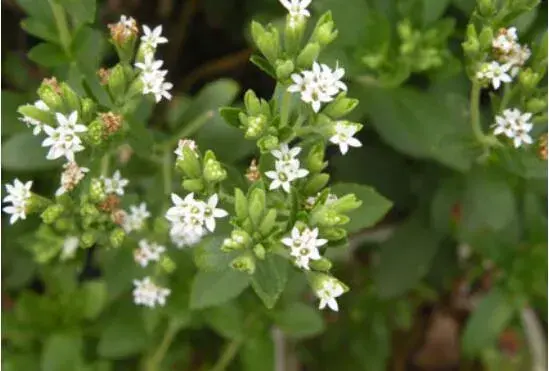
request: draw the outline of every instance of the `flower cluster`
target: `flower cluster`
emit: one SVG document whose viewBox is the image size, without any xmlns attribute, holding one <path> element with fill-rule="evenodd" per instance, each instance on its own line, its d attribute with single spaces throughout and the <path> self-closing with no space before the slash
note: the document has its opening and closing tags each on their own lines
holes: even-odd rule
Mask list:
<svg viewBox="0 0 549 371">
<path fill-rule="evenodd" d="M 300 147 L 289 148 L 288 144 L 282 144 L 279 149 L 271 151 L 271 154 L 276 158 L 274 171 L 268 171 L 264 174 L 269 178 L 273 180 L 268 188 L 272 191 L 281 187 L 285 192 L 290 193 L 290 187 L 292 182 L 298 179 L 306 177 L 309 173 L 309 171 L 300 167 L 300 161 L 296 157 L 301 151 Z"/>
<path fill-rule="evenodd" d="M 74 162 L 75 160 L 74 156 L 76 152 L 82 151 L 86 148 L 82 145 L 82 141 L 78 134 L 87 131 L 87 126 L 78 123 L 78 112 L 74 111 L 68 117 L 60 113 L 56 113 L 55 115 L 58 126 L 54 128 L 48 125 L 43 125 L 43 130 L 49 136 L 42 142 L 42 146 L 47 147 L 51 147 L 46 157 L 48 159 L 53 160 L 64 156 L 69 161 Z"/>
<path fill-rule="evenodd" d="M 147 204 L 143 202 L 138 206 L 130 205 L 130 213 L 125 213 L 123 220 L 122 227 L 126 233 L 131 233 L 129 232 L 141 230 L 144 226 L 146 221 L 151 215 L 147 208 Z"/>
<path fill-rule="evenodd" d="M 3 211 L 8 214 L 11 214 L 10 220 L 10 224 L 14 224 L 17 220 L 22 219 L 26 219 L 26 210 L 28 206 L 31 196 L 32 180 L 25 183 L 22 183 L 19 179 L 15 179 L 13 184 L 6 184 L 6 190 L 8 194 L 3 201 L 11 204 L 11 205 L 4 207 Z"/>
<path fill-rule="evenodd" d="M 529 134 L 533 127 L 533 125 L 530 121 L 532 114 L 527 112 L 523 114 L 520 110 L 515 108 L 503 110 L 502 115 L 495 116 L 494 135 L 504 135 L 513 141 L 515 148 L 519 148 L 522 144 L 532 144 L 533 141 Z"/>
<path fill-rule="evenodd" d="M 161 287 L 155 284 L 149 277 L 146 277 L 141 280 L 134 280 L 133 283 L 135 287 L 133 291 L 134 303 L 138 305 L 141 305 L 153 308 L 157 305 L 163 306 L 166 302 L 166 298 L 170 295 L 171 291 L 170 289 Z"/>
<path fill-rule="evenodd" d="M 497 90 L 503 83 L 510 83 L 530 57 L 531 53 L 530 49 L 526 46 L 522 46 L 518 41 L 517 31 L 515 27 L 507 29 L 503 28 L 499 30 L 498 34 L 492 41 L 493 52 L 495 60 L 483 63 L 480 67 L 476 75 L 477 79 L 483 82 L 491 82 L 493 88 Z"/>
<path fill-rule="evenodd" d="M 322 104 L 333 101 L 336 95 L 341 91 L 347 91 L 347 86 L 340 80 L 344 76 L 345 70 L 337 65 L 334 71 L 327 65 L 314 62 L 312 70 L 308 70 L 292 74 L 291 77 L 293 84 L 288 87 L 288 92 L 296 93 L 300 93 L 301 100 L 310 104 L 315 112 L 319 112 Z"/>
<path fill-rule="evenodd" d="M 154 60 L 154 54 L 158 45 L 168 41 L 166 38 L 161 36 L 162 30 L 162 26 L 158 26 L 152 31 L 146 26 L 143 27 L 144 34 L 141 38 L 143 50 L 144 50 L 144 60 L 141 62 L 136 62 L 134 66 L 142 71 L 141 77 L 141 81 L 143 84 L 143 95 L 153 94 L 155 98 L 156 102 L 158 102 L 163 98 L 170 100 L 172 97 L 171 93 L 169 92 L 174 85 L 169 82 L 164 81 L 168 71 L 159 69 L 163 66 L 163 60 Z"/>
<path fill-rule="evenodd" d="M 61 184 L 60 188 L 56 191 L 55 195 L 58 196 L 71 191 L 77 186 L 84 177 L 87 172 L 89 172 L 89 168 L 81 167 L 75 162 L 69 162 L 63 165 L 64 170 L 61 176 Z"/>
<path fill-rule="evenodd" d="M 118 23 L 108 25 L 111 33 L 111 36 L 117 43 L 122 44 L 127 40 L 138 33 L 137 23 L 134 18 L 123 15 L 122 14 Z"/>
<path fill-rule="evenodd" d="M 350 123 L 343 121 L 337 121 L 334 127 L 334 135 L 329 139 L 331 143 L 338 145 L 341 152 L 344 156 L 348 151 L 350 147 L 361 147 L 362 145 L 360 141 L 353 136 L 361 129 L 361 125 L 357 124 Z"/>
<path fill-rule="evenodd" d="M 291 232 L 291 236 L 283 238 L 281 242 L 290 248 L 290 254 L 294 259 L 296 266 L 306 270 L 310 270 L 309 265 L 309 260 L 318 260 L 322 258 L 318 250 L 318 248 L 326 244 L 328 240 L 324 239 L 318 238 L 318 228 L 310 229 L 308 227 L 301 231 L 295 226 L 294 226 Z"/>
<path fill-rule="evenodd" d="M 27 126 L 28 127 L 32 127 L 33 129 L 33 135 L 36 135 L 40 134 L 43 129 L 44 123 L 36 119 L 23 115 L 24 116 L 20 118 L 20 121 L 24 122 Z M 49 107 L 41 100 L 39 100 L 34 103 L 34 107 L 35 107 L 40 110 L 45 111 L 49 111 Z"/>
<path fill-rule="evenodd" d="M 134 251 L 134 258 L 136 262 L 143 268 L 147 266 L 151 261 L 159 262 L 162 255 L 166 250 L 165 247 L 154 242 L 150 242 L 145 239 L 139 240 L 139 248 Z"/>
<path fill-rule="evenodd" d="M 174 205 L 166 213 L 166 219 L 171 223 L 170 236 L 173 243 L 180 247 L 193 245 L 199 242 L 206 233 L 215 231 L 216 225 L 215 219 L 227 216 L 228 214 L 225 210 L 217 208 L 218 198 L 217 194 L 210 196 L 207 202 L 201 201 L 194 198 L 194 193 L 190 193 L 183 199 L 173 192 L 171 198 Z"/>
</svg>

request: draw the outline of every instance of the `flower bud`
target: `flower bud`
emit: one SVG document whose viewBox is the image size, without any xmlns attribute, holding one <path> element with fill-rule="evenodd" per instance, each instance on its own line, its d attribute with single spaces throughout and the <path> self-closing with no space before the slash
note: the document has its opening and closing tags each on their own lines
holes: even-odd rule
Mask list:
<svg viewBox="0 0 549 371">
<path fill-rule="evenodd" d="M 204 179 L 208 182 L 213 183 L 217 183 L 223 181 L 227 177 L 227 173 L 220 163 L 220 162 L 214 159 L 209 159 L 205 161 L 204 172 Z"/>
<path fill-rule="evenodd" d="M 122 244 L 124 242 L 125 234 L 124 230 L 121 228 L 116 228 L 110 233 L 109 237 L 109 241 L 112 247 L 117 248 L 119 248 Z"/>
<path fill-rule="evenodd" d="M 89 203 L 85 203 L 81 205 L 80 210 L 80 215 L 84 217 L 87 216 L 92 217 L 96 217 L 100 215 L 100 213 L 98 209 L 92 204 Z"/>
<path fill-rule="evenodd" d="M 231 267 L 236 270 L 242 272 L 252 275 L 255 271 L 255 260 L 252 255 L 247 254 L 238 257 L 233 260 L 230 264 Z"/>
<path fill-rule="evenodd" d="M 491 27 L 487 26 L 484 26 L 479 36 L 480 48 L 483 50 L 490 49 L 492 46 L 493 36 L 493 32 Z"/>
<path fill-rule="evenodd" d="M 174 272 L 177 267 L 175 263 L 170 257 L 165 254 L 161 256 L 161 258 L 159 263 L 161 268 L 167 273 L 169 274 Z"/>
<path fill-rule="evenodd" d="M 466 39 L 462 44 L 465 54 L 469 56 L 469 58 L 473 58 L 479 53 L 480 49 L 480 45 L 477 34 L 474 24 L 470 23 L 467 27 L 467 35 Z"/>
<path fill-rule="evenodd" d="M 56 230 L 62 233 L 65 232 L 69 231 L 72 225 L 73 220 L 68 218 L 59 218 L 54 222 L 54 226 Z"/>
<path fill-rule="evenodd" d="M 246 197 L 243 192 L 239 188 L 235 188 L 235 209 L 236 217 L 238 220 L 243 221 L 248 215 L 248 203 Z"/>
<path fill-rule="evenodd" d="M 272 26 L 268 26 L 269 30 L 267 30 L 260 24 L 258 22 L 252 21 L 251 30 L 252 38 L 257 47 L 270 63 L 271 63 L 273 66 L 280 52 L 280 44 L 278 31 Z"/>
<path fill-rule="evenodd" d="M 201 169 L 200 162 L 198 158 L 198 154 L 189 146 L 183 146 L 182 150 L 183 156 L 178 159 L 176 163 L 177 168 L 181 170 L 186 177 L 194 179 L 201 177 Z"/>
<path fill-rule="evenodd" d="M 269 209 L 259 227 L 259 232 L 260 230 L 261 235 L 266 236 L 272 231 L 275 225 L 277 214 L 277 213 L 276 209 Z"/>
<path fill-rule="evenodd" d="M 247 126 L 245 134 L 245 139 L 256 139 L 260 137 L 263 133 L 267 125 L 267 118 L 261 114 L 257 116 L 247 118 Z"/>
<path fill-rule="evenodd" d="M 47 224 L 52 224 L 62 215 L 64 211 L 64 207 L 58 204 L 53 204 L 48 207 L 42 212 L 41 217 L 44 223 Z"/>
<path fill-rule="evenodd" d="M 31 196 L 26 207 L 26 212 L 29 214 L 42 212 L 43 211 L 52 204 L 52 201 L 47 198 L 38 195 L 34 193 L 31 193 Z"/>
<path fill-rule="evenodd" d="M 249 89 L 250 90 L 247 90 L 244 96 L 244 102 L 246 109 L 247 114 L 251 116 L 255 116 L 260 114 L 261 110 L 261 106 L 259 98 L 258 98 L 253 90 Z"/>
<path fill-rule="evenodd" d="M 332 208 L 331 204 L 330 207 L 322 207 L 313 210 L 312 219 L 313 223 L 323 226 L 330 227 L 347 223 L 349 220 L 348 216 L 342 215 Z"/>
<path fill-rule="evenodd" d="M 193 179 L 189 180 L 184 180 L 182 184 L 182 187 L 186 190 L 190 192 L 192 192 L 199 193 L 203 191 L 205 186 L 203 181 L 200 179 Z"/>
<path fill-rule="evenodd" d="M 532 71 L 532 69 L 528 68 L 520 72 L 519 77 L 519 81 L 522 86 L 526 91 L 530 91 L 534 89 L 536 87 L 540 80 L 540 74 L 537 73 Z"/>
<path fill-rule="evenodd" d="M 312 35 L 310 39 L 312 43 L 313 42 L 317 42 L 321 47 L 323 47 L 329 44 L 337 37 L 338 31 L 334 29 L 334 21 L 333 23 L 331 12 L 328 11 L 321 16 L 316 25 Z"/>
<path fill-rule="evenodd" d="M 81 101 L 81 118 L 82 122 L 86 123 L 89 122 L 95 117 L 96 109 L 97 108 L 95 103 L 92 99 L 88 98 L 83 98 Z"/>
<path fill-rule="evenodd" d="M 103 182 L 99 179 L 95 178 L 91 180 L 89 193 L 91 201 L 97 203 L 102 201 L 106 198 L 106 194 L 104 188 Z"/>
<path fill-rule="evenodd" d="M 278 138 L 272 135 L 268 135 L 261 138 L 257 141 L 257 144 L 261 152 L 261 153 L 265 153 L 269 152 L 274 149 L 278 148 L 279 144 Z"/>
<path fill-rule="evenodd" d="M 312 260 L 309 262 L 309 266 L 313 269 L 317 271 L 327 272 L 332 268 L 332 264 L 330 260 L 324 257 L 320 258 L 322 259 L 316 260 Z"/>
<path fill-rule="evenodd" d="M 277 60 L 275 64 L 276 66 L 276 76 L 279 81 L 283 81 L 289 79 L 290 76 L 294 70 L 294 65 L 292 61 L 290 60 L 281 61 L 283 60 Z"/>
<path fill-rule="evenodd" d="M 314 195 L 316 194 L 326 186 L 328 182 L 330 177 L 329 174 L 322 173 L 320 174 L 316 174 L 309 178 L 309 179 L 305 184 L 304 191 L 303 191 L 305 195 Z"/>
<path fill-rule="evenodd" d="M 311 149 L 308 154 L 306 161 L 306 165 L 311 173 L 319 173 L 325 168 L 327 163 L 324 160 L 325 148 L 324 143 L 316 143 Z"/>
<path fill-rule="evenodd" d="M 343 239 L 347 237 L 347 231 L 343 228 L 328 228 L 324 230 L 323 231 L 323 237 L 324 237 L 330 241 L 338 241 Z"/>
<path fill-rule="evenodd" d="M 496 9 L 493 0 L 478 0 L 478 9 L 480 14 L 485 17 L 490 17 L 495 13 Z"/>
<path fill-rule="evenodd" d="M 526 104 L 526 108 L 528 112 L 535 113 L 542 112 L 546 111 L 547 107 L 547 99 L 531 98 Z"/>
<path fill-rule="evenodd" d="M 354 194 L 348 194 L 334 201 L 330 204 L 331 208 L 338 212 L 343 213 L 356 209 L 362 205 L 362 201 L 357 198 Z"/>
<path fill-rule="evenodd" d="M 62 98 L 64 101 L 65 105 L 69 112 L 77 111 L 81 115 L 81 106 L 80 99 L 76 93 L 66 83 L 62 82 L 60 85 Z"/>
<path fill-rule="evenodd" d="M 126 90 L 126 85 L 127 83 L 122 65 L 118 64 L 113 68 L 112 68 L 108 83 L 108 88 L 112 98 L 116 102 L 121 102 L 124 98 Z"/>
<path fill-rule="evenodd" d="M 120 60 L 124 63 L 130 63 L 134 53 L 134 49 L 137 37 L 139 31 L 136 24 L 135 19 L 131 18 L 125 22 L 120 22 L 108 25 L 111 37 L 110 41 L 114 45 Z"/>
<path fill-rule="evenodd" d="M 346 93 L 342 93 L 337 96 L 335 100 L 331 102 L 323 109 L 323 113 L 329 116 L 334 119 L 340 118 L 350 113 L 356 108 L 359 103 L 358 99 L 347 98 Z"/>
<path fill-rule="evenodd" d="M 96 242 L 97 240 L 96 235 L 94 232 L 90 231 L 85 231 L 80 238 L 80 243 L 83 248 L 89 248 L 93 246 Z"/>
<path fill-rule="evenodd" d="M 60 95 L 61 93 L 61 89 L 55 77 L 47 78 L 42 81 L 42 83 L 38 89 L 38 94 L 41 100 L 49 107 L 50 111 L 57 112 L 64 112 L 63 105 L 63 101 Z"/>
<path fill-rule="evenodd" d="M 256 244 L 253 249 L 254 254 L 258 259 L 263 260 L 265 259 L 266 251 L 263 245 L 261 244 Z"/>
<path fill-rule="evenodd" d="M 334 283 L 342 288 L 344 292 L 348 292 L 350 288 L 343 283 L 334 277 L 324 273 L 310 271 L 306 274 L 310 287 L 316 292 L 320 290 L 324 285 L 327 280 Z"/>
<path fill-rule="evenodd" d="M 305 47 L 299 54 L 297 58 L 297 64 L 298 68 L 303 69 L 310 69 L 314 61 L 316 61 L 319 55 L 320 51 L 320 45 L 315 42 L 311 43 L 308 43 Z"/>
<path fill-rule="evenodd" d="M 88 125 L 88 129 L 84 136 L 84 141 L 88 144 L 92 146 L 98 146 L 102 144 L 104 135 L 104 128 L 103 123 L 99 120 L 95 120 Z"/>
<path fill-rule="evenodd" d="M 254 188 L 248 198 L 249 201 L 248 214 L 254 226 L 259 226 L 262 220 L 266 204 L 266 195 L 264 190 L 260 188 Z"/>
</svg>

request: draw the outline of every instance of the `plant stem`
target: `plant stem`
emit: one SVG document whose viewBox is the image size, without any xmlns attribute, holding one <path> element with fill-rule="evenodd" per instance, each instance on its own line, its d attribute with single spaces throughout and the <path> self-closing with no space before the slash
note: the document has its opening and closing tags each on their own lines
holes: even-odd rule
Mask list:
<svg viewBox="0 0 549 371">
<path fill-rule="evenodd" d="M 287 126 L 288 124 L 290 110 L 291 100 L 291 93 L 284 91 L 280 108 L 280 127 L 283 128 Z"/>
<path fill-rule="evenodd" d="M 478 142 L 484 146 L 485 146 L 486 142 L 485 136 L 482 129 L 480 121 L 480 110 L 479 106 L 480 102 L 480 94 L 481 88 L 477 81 L 473 81 L 471 90 L 470 101 L 470 108 L 471 124 L 474 135 Z"/>
<path fill-rule="evenodd" d="M 157 371 L 159 368 L 159 366 L 180 328 L 178 322 L 174 320 L 171 320 L 168 325 L 165 332 L 162 340 L 160 344 L 154 353 L 147 359 L 146 364 L 145 371 Z"/>
<path fill-rule="evenodd" d="M 215 364 L 210 371 L 222 371 L 226 369 L 235 357 L 237 354 L 239 349 L 242 344 L 242 339 L 235 339 L 230 342 L 225 348 L 223 352 Z"/>
<path fill-rule="evenodd" d="M 105 153 L 101 159 L 101 161 L 100 174 L 106 178 L 109 171 L 110 160 L 110 156 L 109 153 Z"/>
<path fill-rule="evenodd" d="M 169 147 L 165 147 L 162 162 L 163 179 L 164 193 L 167 197 L 172 193 L 172 159 L 171 150 Z"/>
<path fill-rule="evenodd" d="M 70 57 L 70 50 L 71 38 L 67 20 L 65 12 L 62 6 L 56 3 L 55 0 L 48 0 L 50 6 L 54 17 L 57 29 L 59 33 L 60 41 L 66 54 Z"/>
</svg>

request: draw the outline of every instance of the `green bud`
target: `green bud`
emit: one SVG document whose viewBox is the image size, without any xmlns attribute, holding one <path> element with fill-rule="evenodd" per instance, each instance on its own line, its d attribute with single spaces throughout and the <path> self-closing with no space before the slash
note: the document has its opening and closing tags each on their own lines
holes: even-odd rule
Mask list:
<svg viewBox="0 0 549 371">
<path fill-rule="evenodd" d="M 198 154 L 189 146 L 183 146 L 183 156 L 178 160 L 176 164 L 177 168 L 181 170 L 186 177 L 194 179 L 201 177 L 201 167 L 200 162 L 198 158 Z"/>
<path fill-rule="evenodd" d="M 248 198 L 249 201 L 248 214 L 254 226 L 259 226 L 262 220 L 262 219 L 266 205 L 266 195 L 264 190 L 260 188 L 254 188 Z"/>
<path fill-rule="evenodd" d="M 484 26 L 482 30 L 479 37 L 480 46 L 482 50 L 490 49 L 492 47 L 493 33 L 492 28 L 487 26 Z"/>
<path fill-rule="evenodd" d="M 334 21 L 333 23 L 331 12 L 328 11 L 321 16 L 316 25 L 312 35 L 310 39 L 311 42 L 316 42 L 322 47 L 323 47 L 329 44 L 337 37 L 338 31 L 334 29 Z"/>
<path fill-rule="evenodd" d="M 125 78 L 124 70 L 121 64 L 117 64 L 116 66 L 112 68 L 108 83 L 108 88 L 110 93 L 112 97 L 115 102 L 119 102 L 123 100 L 126 90 L 126 86 L 127 82 Z"/>
<path fill-rule="evenodd" d="M 100 202 L 104 200 L 106 196 L 103 183 L 100 179 L 96 178 L 95 178 L 91 180 L 89 193 L 91 201 L 96 203 Z"/>
<path fill-rule="evenodd" d="M 52 201 L 49 199 L 38 195 L 34 193 L 31 193 L 31 195 L 26 206 L 26 213 L 28 214 L 39 213 L 43 211 L 52 204 Z"/>
<path fill-rule="evenodd" d="M 275 149 L 279 146 L 279 142 L 277 137 L 272 135 L 268 135 L 261 138 L 257 141 L 257 144 L 262 154 L 263 153 L 267 153 L 274 149 Z"/>
<path fill-rule="evenodd" d="M 245 248 L 249 245 L 251 241 L 251 237 L 250 236 L 246 231 L 240 229 L 236 229 L 231 232 L 231 239 L 235 242 L 241 246 L 241 248 Z"/>
<path fill-rule="evenodd" d="M 155 47 L 154 49 L 149 43 L 141 43 L 138 48 L 138 50 L 135 58 L 135 62 L 143 63 L 146 55 L 152 53 L 154 56 L 155 51 Z"/>
<path fill-rule="evenodd" d="M 246 197 L 243 192 L 239 188 L 235 188 L 235 209 L 236 217 L 238 220 L 243 221 L 248 215 L 248 203 Z"/>
<path fill-rule="evenodd" d="M 54 226 L 57 231 L 61 232 L 65 232 L 69 231 L 72 225 L 73 220 L 72 220 L 68 218 L 59 218 L 54 222 Z"/>
<path fill-rule="evenodd" d="M 92 204 L 88 203 L 85 203 L 81 205 L 80 210 L 80 215 L 84 217 L 87 216 L 92 217 L 96 217 L 100 215 L 100 213 L 98 209 Z"/>
<path fill-rule="evenodd" d="M 104 126 L 102 122 L 98 119 L 93 121 L 89 126 L 88 124 L 88 129 L 85 135 L 84 134 L 84 139 L 86 143 L 92 146 L 98 146 L 103 143 L 103 138 L 105 134 L 104 130 Z"/>
<path fill-rule="evenodd" d="M 42 214 L 41 215 L 42 220 L 46 224 L 52 224 L 62 215 L 64 211 L 64 207 L 58 204 L 53 204 L 46 208 Z"/>
<path fill-rule="evenodd" d="M 238 257 L 233 260 L 230 264 L 231 267 L 236 270 L 242 272 L 252 275 L 255 271 L 255 260 L 252 255 L 247 254 Z"/>
<path fill-rule="evenodd" d="M 261 244 L 256 244 L 253 249 L 254 254 L 258 259 L 263 260 L 265 259 L 266 251 L 263 245 Z"/>
<path fill-rule="evenodd" d="M 349 218 L 346 216 L 341 214 L 332 208 L 332 204 L 328 207 L 322 207 L 318 209 L 313 210 L 313 214 L 312 217 L 313 223 L 322 226 L 330 227 L 338 225 L 342 225 L 349 222 Z"/>
<path fill-rule="evenodd" d="M 79 96 L 65 83 L 63 81 L 60 85 L 61 91 L 61 95 L 69 112 L 77 111 L 81 114 L 81 105 Z M 81 116 L 79 117 L 81 120 Z"/>
<path fill-rule="evenodd" d="M 288 56 L 293 57 L 297 54 L 301 47 L 303 36 L 306 26 L 307 21 L 305 17 L 296 17 L 289 14 L 286 18 L 286 24 L 285 28 L 284 37 L 285 51 Z"/>
<path fill-rule="evenodd" d="M 328 174 L 322 173 L 320 174 L 316 174 L 309 178 L 309 180 L 305 183 L 304 192 L 307 195 L 315 195 L 326 186 L 328 182 L 330 177 Z"/>
<path fill-rule="evenodd" d="M 358 99 L 347 98 L 346 93 L 342 93 L 337 96 L 335 100 L 331 102 L 323 109 L 323 113 L 329 116 L 334 119 L 340 118 L 350 113 L 356 108 L 359 103 Z"/>
<path fill-rule="evenodd" d="M 217 160 L 211 159 L 205 160 L 204 173 L 204 179 L 208 182 L 215 183 L 223 181 L 227 176 L 227 172 Z"/>
<path fill-rule="evenodd" d="M 306 166 L 312 174 L 321 172 L 325 168 L 327 163 L 324 160 L 325 148 L 324 143 L 318 143 L 313 146 L 309 152 L 306 161 Z"/>
<path fill-rule="evenodd" d="M 342 287 L 344 293 L 349 291 L 349 287 L 334 277 L 324 273 L 310 271 L 306 273 L 307 279 L 313 291 L 316 292 L 320 291 L 324 285 L 327 280 L 337 285 Z"/>
<path fill-rule="evenodd" d="M 534 89 L 535 89 L 541 78 L 539 73 L 533 72 L 531 68 L 527 68 L 527 69 L 521 71 L 519 75 L 519 81 L 521 85 L 526 91 L 530 91 Z"/>
<path fill-rule="evenodd" d="M 531 98 L 526 104 L 527 111 L 533 113 L 543 112 L 546 111 L 547 107 L 547 99 Z"/>
<path fill-rule="evenodd" d="M 323 237 L 324 237 L 330 241 L 338 241 L 343 239 L 347 237 L 347 231 L 343 228 L 328 228 L 323 231 Z"/>
<path fill-rule="evenodd" d="M 165 254 L 163 254 L 160 261 L 160 266 L 166 273 L 170 274 L 174 272 L 177 267 L 175 263 L 170 257 Z"/>
<path fill-rule="evenodd" d="M 477 33 L 474 24 L 470 23 L 467 27 L 467 33 L 466 41 L 462 42 L 462 46 L 466 54 L 471 58 L 478 54 L 480 50 L 480 45 Z"/>
<path fill-rule="evenodd" d="M 278 31 L 272 26 L 268 26 L 269 29 L 267 30 L 260 24 L 258 22 L 252 21 L 251 30 L 252 38 L 257 47 L 270 63 L 274 65 L 275 62 L 278 57 L 280 50 L 280 44 Z"/>
<path fill-rule="evenodd" d="M 259 231 L 263 236 L 267 236 L 273 229 L 275 225 L 277 214 L 277 213 L 276 209 L 269 209 L 259 227 Z"/>
<path fill-rule="evenodd" d="M 313 269 L 317 271 L 327 272 L 332 268 L 332 264 L 330 260 L 324 257 L 318 260 L 312 260 L 309 262 L 309 266 Z"/>
<path fill-rule="evenodd" d="M 319 55 L 320 51 L 320 45 L 315 42 L 311 43 L 308 43 L 305 47 L 299 54 L 297 58 L 297 64 L 298 68 L 305 69 L 310 69 L 314 61 L 316 61 Z"/>
<path fill-rule="evenodd" d="M 276 76 L 278 80 L 283 81 L 289 79 L 290 76 L 294 70 L 294 65 L 292 61 L 290 60 L 281 61 L 283 60 L 277 60 L 275 64 L 276 68 Z"/>
<path fill-rule="evenodd" d="M 142 78 L 135 78 L 131 83 L 126 93 L 125 100 L 129 100 L 134 97 L 142 95 L 143 89 L 143 83 L 141 79 Z"/>
<path fill-rule="evenodd" d="M 200 179 L 193 179 L 189 180 L 184 180 L 182 184 L 182 187 L 186 190 L 190 192 L 192 192 L 199 193 L 203 191 L 205 186 L 203 181 Z"/>
<path fill-rule="evenodd" d="M 493 0 L 478 0 L 478 9 L 480 14 L 485 17 L 490 17 L 495 13 L 496 9 Z"/>
<path fill-rule="evenodd" d="M 246 109 L 247 114 L 251 116 L 255 116 L 260 114 L 261 112 L 261 108 L 260 101 L 253 90 L 249 89 L 250 90 L 247 90 L 244 96 L 244 102 Z"/>
<path fill-rule="evenodd" d="M 90 231 L 85 231 L 82 235 L 80 239 L 80 242 L 83 248 L 89 248 L 93 246 L 96 242 L 97 238 L 95 233 Z"/>
<path fill-rule="evenodd" d="M 42 83 L 38 89 L 38 94 L 41 100 L 49 107 L 50 111 L 57 112 L 64 112 L 63 105 L 63 101 L 60 95 L 60 90 L 54 77 L 51 79 L 45 79 Z"/>
<path fill-rule="evenodd" d="M 247 120 L 247 126 L 245 134 L 245 139 L 256 139 L 260 137 L 263 133 L 266 127 L 267 123 L 267 119 L 264 115 L 260 114 L 260 115 L 253 117 L 249 117 Z"/>
<path fill-rule="evenodd" d="M 348 194 L 340 198 L 330 204 L 330 207 L 338 212 L 343 213 L 356 209 L 362 205 L 362 201 L 357 198 L 354 194 Z"/>
<path fill-rule="evenodd" d="M 115 248 L 119 248 L 122 244 L 124 240 L 125 236 L 125 234 L 124 230 L 120 228 L 116 228 L 110 233 L 109 238 L 110 244 Z"/>
<path fill-rule="evenodd" d="M 81 101 L 81 118 L 82 122 L 86 123 L 91 121 L 95 116 L 96 112 L 96 105 L 94 101 L 92 99 L 88 98 L 83 98 Z"/>
</svg>

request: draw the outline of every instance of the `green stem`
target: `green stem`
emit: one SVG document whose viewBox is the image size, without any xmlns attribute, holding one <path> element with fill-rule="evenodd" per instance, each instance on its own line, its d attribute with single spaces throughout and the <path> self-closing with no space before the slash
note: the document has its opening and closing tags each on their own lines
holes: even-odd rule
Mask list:
<svg viewBox="0 0 549 371">
<path fill-rule="evenodd" d="M 163 179 L 164 193 L 167 197 L 171 194 L 172 190 L 172 157 L 171 150 L 169 147 L 165 147 L 162 162 Z"/>
<path fill-rule="evenodd" d="M 501 101 L 499 109 L 500 112 L 507 108 L 509 102 L 514 94 L 515 89 L 511 89 L 509 84 L 505 84 L 504 87 L 504 94 Z"/>
<path fill-rule="evenodd" d="M 66 54 L 70 57 L 70 51 L 71 37 L 65 12 L 62 6 L 56 3 L 55 0 L 48 0 L 50 6 L 54 17 L 57 29 L 59 33 L 60 41 Z"/>
<path fill-rule="evenodd" d="M 471 90 L 470 101 L 470 108 L 471 124 L 474 135 L 478 142 L 484 146 L 486 142 L 485 136 L 482 129 L 480 121 L 480 106 L 479 108 L 480 100 L 480 95 L 481 87 L 477 81 L 473 81 Z"/>
<path fill-rule="evenodd" d="M 225 348 L 223 352 L 220 357 L 210 371 L 224 371 L 230 364 L 233 360 L 237 354 L 239 349 L 242 344 L 242 339 L 235 339 L 230 342 Z"/>
<path fill-rule="evenodd" d="M 107 177 L 109 170 L 110 161 L 110 157 L 109 153 L 105 153 L 107 154 L 104 154 L 101 160 L 101 164 L 100 173 L 102 176 Z"/>
<path fill-rule="evenodd" d="M 162 340 L 160 344 L 156 350 L 147 361 L 145 369 L 147 371 L 158 371 L 160 364 L 164 358 L 166 353 L 178 332 L 180 327 L 177 321 L 173 320 L 169 322 L 168 327 L 167 327 Z"/>
<path fill-rule="evenodd" d="M 214 112 L 210 110 L 204 113 L 196 118 L 191 122 L 188 125 L 184 126 L 180 132 L 166 143 L 166 146 L 170 148 L 176 145 L 180 139 L 187 138 L 189 137 L 197 131 L 214 116 Z"/>
<path fill-rule="evenodd" d="M 283 128 L 287 126 L 289 118 L 291 101 L 291 93 L 284 91 L 280 108 L 280 127 Z"/>
</svg>

